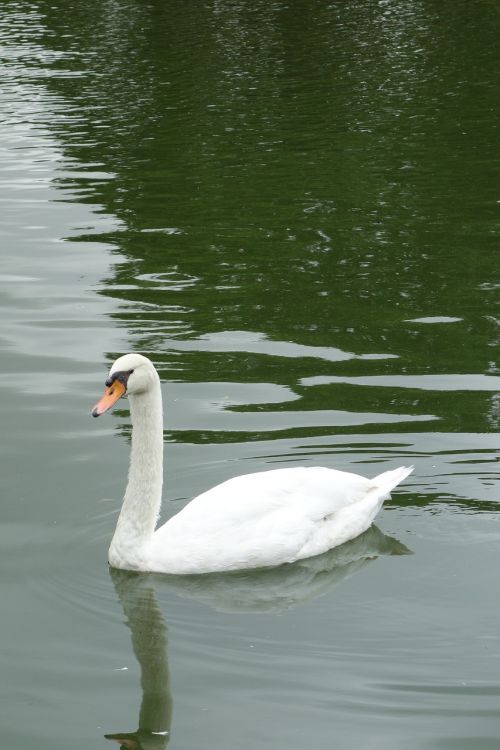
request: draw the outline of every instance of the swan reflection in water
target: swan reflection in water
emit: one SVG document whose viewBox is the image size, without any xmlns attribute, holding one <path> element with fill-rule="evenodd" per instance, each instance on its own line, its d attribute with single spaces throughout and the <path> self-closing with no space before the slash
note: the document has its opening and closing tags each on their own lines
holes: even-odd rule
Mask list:
<svg viewBox="0 0 500 750">
<path fill-rule="evenodd" d="M 150 575 L 133 573 L 110 568 L 109 571 L 119 600 L 123 608 L 127 624 L 130 628 L 134 653 L 139 663 L 141 675 L 142 701 L 139 713 L 139 725 L 136 732 L 106 734 L 104 738 L 115 741 L 125 750 L 164 750 L 168 743 L 172 716 L 172 700 L 167 650 L 167 630 L 165 621 L 157 601 L 154 583 Z"/>
<path fill-rule="evenodd" d="M 137 732 L 106 734 L 106 739 L 114 740 L 125 750 L 164 750 L 169 742 L 172 713 L 172 701 L 167 650 L 167 629 L 156 595 L 156 585 L 174 590 L 177 595 L 201 601 L 220 611 L 229 612 L 280 612 L 320 596 L 335 588 L 339 583 L 381 555 L 400 555 L 411 554 L 410 550 L 400 542 L 383 534 L 378 528 L 373 527 L 355 539 L 320 556 L 273 568 L 231 573 L 188 576 L 171 576 L 123 571 L 110 568 L 110 574 L 131 632 L 133 649 L 140 666 L 142 695 Z"/>
</svg>

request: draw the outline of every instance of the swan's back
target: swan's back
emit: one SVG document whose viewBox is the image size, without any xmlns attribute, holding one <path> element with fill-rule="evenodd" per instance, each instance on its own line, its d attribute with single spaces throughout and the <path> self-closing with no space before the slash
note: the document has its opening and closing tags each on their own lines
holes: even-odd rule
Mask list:
<svg viewBox="0 0 500 750">
<path fill-rule="evenodd" d="M 199 495 L 155 533 L 149 548 L 151 569 L 174 573 L 202 572 L 208 570 L 231 570 L 277 565 L 321 553 L 356 536 L 368 528 L 389 490 L 376 482 L 359 475 L 321 467 L 293 467 L 262 472 L 235 477 Z"/>
</svg>

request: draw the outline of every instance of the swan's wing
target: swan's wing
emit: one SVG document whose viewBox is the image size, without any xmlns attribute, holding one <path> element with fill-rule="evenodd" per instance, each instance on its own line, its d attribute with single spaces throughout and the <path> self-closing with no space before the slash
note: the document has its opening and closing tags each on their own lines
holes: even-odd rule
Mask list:
<svg viewBox="0 0 500 750">
<path fill-rule="evenodd" d="M 203 520 L 205 529 L 249 521 L 284 510 L 294 510 L 313 520 L 318 520 L 344 507 L 360 500 L 375 486 L 373 482 L 359 475 L 320 467 L 293 467 L 237 476 L 224 482 L 194 498 L 188 505 L 169 522 L 191 522 L 197 519 Z"/>
<path fill-rule="evenodd" d="M 299 552 L 315 534 L 319 523 L 339 510 L 362 500 L 374 486 L 372 482 L 358 475 L 322 468 L 309 468 L 295 467 L 240 476 L 225 482 L 195 498 L 180 512 L 155 532 L 150 552 L 154 559 L 156 569 L 162 568 L 171 572 L 196 572 L 202 568 L 217 570 L 241 567 L 254 567 L 277 564 L 296 559 Z"/>
</svg>

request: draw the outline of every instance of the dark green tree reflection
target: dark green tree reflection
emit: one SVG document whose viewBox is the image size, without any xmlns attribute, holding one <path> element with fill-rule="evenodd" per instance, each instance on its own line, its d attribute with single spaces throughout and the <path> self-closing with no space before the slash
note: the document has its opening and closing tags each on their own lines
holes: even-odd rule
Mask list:
<svg viewBox="0 0 500 750">
<path fill-rule="evenodd" d="M 483 314 L 493 296 L 491 281 L 497 276 L 495 256 L 496 194 L 500 165 L 496 152 L 496 119 L 489 114 L 496 87 L 494 60 L 500 14 L 493 3 L 344 2 L 295 4 L 244 1 L 199 3 L 123 0 L 111 3 L 94 0 L 82 10 L 75 6 L 71 14 L 60 13 L 57 3 L 39 2 L 47 29 L 46 46 L 54 34 L 68 46 L 53 62 L 53 76 L 43 82 L 73 105 L 56 129 L 67 159 L 81 174 L 61 176 L 60 187 L 77 200 L 89 199 L 120 220 L 123 230 L 109 237 L 128 261 L 107 281 L 105 293 L 133 303 L 122 316 L 138 348 L 156 347 L 167 335 L 184 337 L 219 330 L 255 330 L 277 340 L 337 346 L 350 352 L 394 352 L 416 371 L 448 371 L 466 337 L 468 342 L 461 371 L 490 367 L 484 345 L 499 337 Z M 401 324 L 404 320 L 424 315 L 465 316 L 466 322 L 443 331 Z M 469 60 L 474 60 L 479 88 L 471 81 Z M 442 56 L 447 47 L 461 50 L 460 55 Z"/>
<path fill-rule="evenodd" d="M 293 3 L 238 0 L 184 3 L 168 0 L 96 0 L 61 14 L 61 3 L 37 0 L 46 32 L 39 40 L 43 54 L 51 60 L 51 75 L 37 81 L 65 103 L 61 117 L 48 125 L 56 134 L 66 157 L 58 182 L 65 200 L 89 201 L 117 219 L 119 230 L 97 237 L 108 241 L 124 259 L 98 291 L 119 301 L 113 322 L 127 330 L 131 348 L 149 352 L 170 351 L 169 368 L 186 379 L 233 379 L 251 369 L 264 383 L 263 371 L 286 383 L 319 371 L 356 374 L 497 373 L 492 347 L 498 343 L 498 265 L 496 257 L 500 163 L 497 152 L 497 118 L 491 108 L 498 88 L 500 15 L 495 3 L 366 1 Z M 253 332 L 273 343 L 292 342 L 310 347 L 331 347 L 356 355 L 391 355 L 369 361 L 353 358 L 335 362 L 281 362 L 259 354 L 251 362 L 239 351 L 212 360 L 199 351 L 181 355 L 176 343 L 215 335 L 225 331 Z M 453 429 L 490 430 L 488 397 L 459 393 Z M 415 402 L 414 413 L 437 413 Z M 81 239 L 96 239 L 82 228 Z M 59 49 L 49 54 L 55 38 Z"/>
</svg>

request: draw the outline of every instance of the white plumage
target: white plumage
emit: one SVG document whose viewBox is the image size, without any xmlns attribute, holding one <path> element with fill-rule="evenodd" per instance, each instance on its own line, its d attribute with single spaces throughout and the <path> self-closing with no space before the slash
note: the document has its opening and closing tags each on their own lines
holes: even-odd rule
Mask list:
<svg viewBox="0 0 500 750">
<path fill-rule="evenodd" d="M 129 479 L 117 527 L 109 551 L 109 563 L 116 568 L 177 574 L 204 573 L 274 566 L 321 554 L 356 537 L 369 527 L 391 490 L 411 473 L 412 468 L 402 467 L 383 473 L 371 480 L 356 474 L 320 467 L 298 467 L 277 469 L 234 477 L 201 494 L 161 527 L 155 530 L 161 499 L 163 467 L 163 434 L 161 392 L 158 375 L 152 363 L 142 355 L 128 354 L 118 359 L 112 366 L 105 394 L 92 412 L 96 417 L 111 407 L 124 393 L 128 392 L 133 429 Z"/>
</svg>

